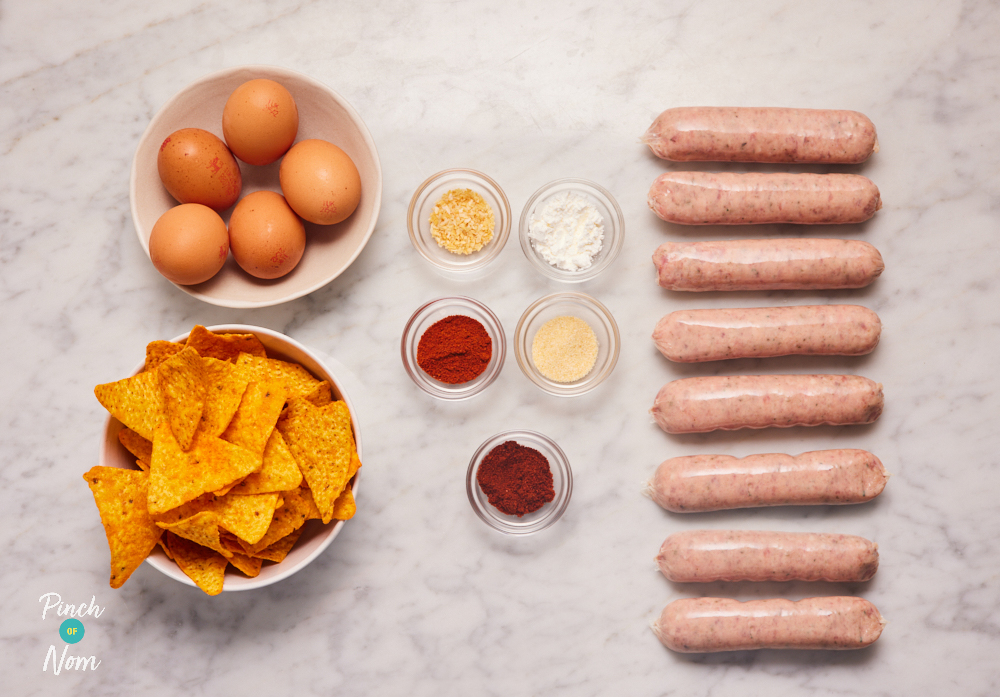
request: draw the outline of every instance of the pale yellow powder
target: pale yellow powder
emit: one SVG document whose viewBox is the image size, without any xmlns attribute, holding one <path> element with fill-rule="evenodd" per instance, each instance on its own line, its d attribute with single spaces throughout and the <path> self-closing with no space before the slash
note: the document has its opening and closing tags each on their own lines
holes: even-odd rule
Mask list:
<svg viewBox="0 0 1000 697">
<path fill-rule="evenodd" d="M 495 225 L 493 210 L 480 193 L 467 189 L 454 189 L 444 193 L 435 205 L 430 217 L 430 231 L 437 244 L 452 253 L 466 255 L 479 251 L 492 239 Z"/>
<path fill-rule="evenodd" d="M 572 316 L 559 316 L 544 323 L 535 335 L 532 342 L 532 359 L 535 366 L 543 376 L 556 382 L 569 383 L 583 378 L 591 372 L 598 356 L 598 341 L 592 328 L 582 319 Z"/>
</svg>

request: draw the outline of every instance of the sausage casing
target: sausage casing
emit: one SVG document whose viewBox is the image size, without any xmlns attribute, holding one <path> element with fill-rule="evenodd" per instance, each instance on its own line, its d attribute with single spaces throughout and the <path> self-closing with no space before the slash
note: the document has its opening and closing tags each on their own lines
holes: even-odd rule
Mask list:
<svg viewBox="0 0 1000 697">
<path fill-rule="evenodd" d="M 809 306 L 680 310 L 666 315 L 657 323 L 652 336 L 659 351 L 671 361 L 688 363 L 750 357 L 771 357 L 789 355 L 862 355 L 872 352 L 880 339 L 881 323 L 876 313 L 858 305 L 820 305 Z"/>
<path fill-rule="evenodd" d="M 641 140 L 660 158 L 673 161 L 706 161 L 857 164 L 864 161 L 879 149 L 876 131 L 871 120 L 857 111 L 837 110 L 746 107 L 680 107 L 666 110 L 656 118 Z"/>
<path fill-rule="evenodd" d="M 707 172 L 668 172 L 657 177 L 649 190 L 647 202 L 654 213 L 664 221 L 688 225 L 731 225 L 787 223 L 794 224 L 853 224 L 870 219 L 881 206 L 880 192 L 875 184 L 863 176 L 851 174 Z"/>
<path fill-rule="evenodd" d="M 867 242 L 851 239 L 766 239 L 683 242 L 670 242 L 660 245 L 653 255 L 660 287 L 675 291 L 776 290 L 859 288 L 869 285 L 883 272 L 884 262 L 878 250 Z"/>
<path fill-rule="evenodd" d="M 846 582 L 861 582 L 870 580 L 878 570 L 878 545 L 862 537 L 840 534 L 726 530 L 692 530 L 671 535 L 664 541 L 656 558 L 660 570 L 668 580 L 676 582 L 747 581 L 788 581 L 792 580 Z"/>
<path fill-rule="evenodd" d="M 868 646 L 878 639 L 886 623 L 875 606 L 863 598 L 844 596 L 805 598 L 797 602 L 781 599 L 754 600 L 745 602 L 723 598 L 694 598 L 677 600 L 667 605 L 651 627 L 664 645 L 671 650 L 690 653 L 777 648 L 802 649 L 856 649 Z"/>
<path fill-rule="evenodd" d="M 675 457 L 660 463 L 644 492 L 664 509 L 674 512 L 694 512 L 781 505 L 810 505 L 862 503 L 871 500 L 882 492 L 889 477 L 879 458 L 867 451 L 858 449 L 837 449 L 809 452 L 794 456 L 776 453 L 752 455 L 742 458 L 725 455 L 700 455 Z"/>
<path fill-rule="evenodd" d="M 679 379 L 666 384 L 658 392 L 651 412 L 660 427 L 668 433 L 691 433 L 748 428 L 862 424 L 871 423 L 881 414 L 884 402 L 882 386 L 867 378 L 848 375 L 759 375 L 755 376 L 716 376 Z"/>
</svg>

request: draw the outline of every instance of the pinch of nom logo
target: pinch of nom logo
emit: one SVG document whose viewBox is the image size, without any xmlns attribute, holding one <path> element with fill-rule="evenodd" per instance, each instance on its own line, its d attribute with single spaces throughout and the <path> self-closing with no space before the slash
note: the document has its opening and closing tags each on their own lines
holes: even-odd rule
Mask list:
<svg viewBox="0 0 1000 697">
<path fill-rule="evenodd" d="M 48 648 L 42 668 L 43 672 L 48 672 L 51 660 L 52 674 L 58 676 L 64 669 L 80 671 L 96 670 L 102 662 L 94 656 L 81 656 L 68 655 L 69 647 L 81 641 L 85 634 L 85 628 L 81 619 L 89 617 L 99 618 L 105 609 L 96 604 L 96 596 L 93 596 L 89 604 L 83 603 L 76 605 L 62 602 L 60 594 L 53 592 L 42 594 L 38 601 L 43 604 L 42 621 L 47 617 L 66 618 L 60 623 L 58 631 L 60 638 L 65 644 L 60 655 L 54 643 Z"/>
</svg>

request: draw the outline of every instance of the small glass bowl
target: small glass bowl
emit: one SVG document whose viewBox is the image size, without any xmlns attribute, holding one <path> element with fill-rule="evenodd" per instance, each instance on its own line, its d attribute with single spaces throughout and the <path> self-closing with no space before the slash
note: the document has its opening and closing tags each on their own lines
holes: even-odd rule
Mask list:
<svg viewBox="0 0 1000 697">
<path fill-rule="evenodd" d="M 572 493 L 572 472 L 566 455 L 553 440 L 540 433 L 524 430 L 512 430 L 496 434 L 481 445 L 471 459 L 467 473 L 467 493 L 472 507 L 481 520 L 495 530 L 508 535 L 529 535 L 540 531 L 552 525 L 561 518 L 567 507 Z M 478 471 L 484 457 L 496 447 L 507 441 L 514 441 L 521 445 L 537 450 L 548 460 L 552 473 L 555 498 L 537 510 L 521 517 L 506 515 L 491 505 L 477 482 Z"/>
<path fill-rule="evenodd" d="M 580 179 L 568 178 L 550 182 L 535 192 L 525 205 L 519 222 L 519 236 L 522 249 L 529 262 L 544 275 L 560 281 L 573 283 L 588 280 L 597 276 L 612 263 L 622 249 L 624 241 L 624 219 L 620 208 L 611 193 L 595 183 Z M 576 271 L 568 271 L 552 265 L 540 255 L 529 237 L 531 219 L 536 210 L 540 210 L 549 198 L 564 191 L 571 191 L 588 199 L 598 210 L 604 221 L 604 239 L 602 247 L 588 268 Z"/>
<path fill-rule="evenodd" d="M 586 393 L 593 389 L 610 375 L 616 364 L 619 355 L 620 339 L 616 322 L 608 309 L 593 297 L 579 292 L 562 292 L 543 297 L 531 304 L 522 315 L 515 330 L 514 347 L 516 359 L 523 373 L 537 386 L 544 391 L 556 396 L 574 396 Z M 532 343 L 536 334 L 544 323 L 559 316 L 574 316 L 583 320 L 594 330 L 598 343 L 598 354 L 594 367 L 586 376 L 574 382 L 560 383 L 545 377 L 536 367 L 532 358 Z"/>
<path fill-rule="evenodd" d="M 417 188 L 411 200 L 407 216 L 408 231 L 413 246 L 428 263 L 449 274 L 460 275 L 481 269 L 490 263 L 499 255 L 507 241 L 510 232 L 511 218 L 509 202 L 500 186 L 488 176 L 474 170 L 457 168 L 445 170 L 430 177 Z M 470 189 L 480 193 L 493 210 L 495 225 L 493 237 L 481 250 L 468 255 L 455 254 L 438 245 L 430 233 L 430 217 L 434 207 L 443 194 L 453 189 Z"/>
<path fill-rule="evenodd" d="M 506 338 L 500 321 L 490 309 L 478 301 L 468 297 L 454 296 L 440 298 L 424 304 L 415 311 L 405 326 L 401 341 L 402 360 L 407 373 L 417 386 L 434 397 L 445 400 L 460 400 L 467 399 L 481 392 L 496 380 L 501 371 L 506 356 Z M 492 340 L 492 356 L 484 372 L 469 382 L 453 385 L 436 380 L 421 369 L 417 362 L 417 350 L 420 338 L 429 327 L 436 322 L 452 315 L 463 315 L 474 318 L 482 324 Z"/>
</svg>

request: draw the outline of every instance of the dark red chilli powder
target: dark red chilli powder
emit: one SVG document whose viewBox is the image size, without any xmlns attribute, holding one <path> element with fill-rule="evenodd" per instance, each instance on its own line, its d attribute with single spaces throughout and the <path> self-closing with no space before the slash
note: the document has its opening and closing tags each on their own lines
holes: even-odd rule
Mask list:
<svg viewBox="0 0 1000 697">
<path fill-rule="evenodd" d="M 477 482 L 492 505 L 503 513 L 520 517 L 539 509 L 555 497 L 552 475 L 548 460 L 539 451 L 512 441 L 507 441 L 494 448 L 483 458 L 477 473 Z"/>
<path fill-rule="evenodd" d="M 492 356 L 492 341 L 488 333 L 480 322 L 470 317 L 462 315 L 452 315 L 432 324 L 420 337 L 417 349 L 417 363 L 422 370 L 436 380 L 449 384 L 459 384 L 471 381 L 483 373 L 486 369 Z"/>
</svg>

